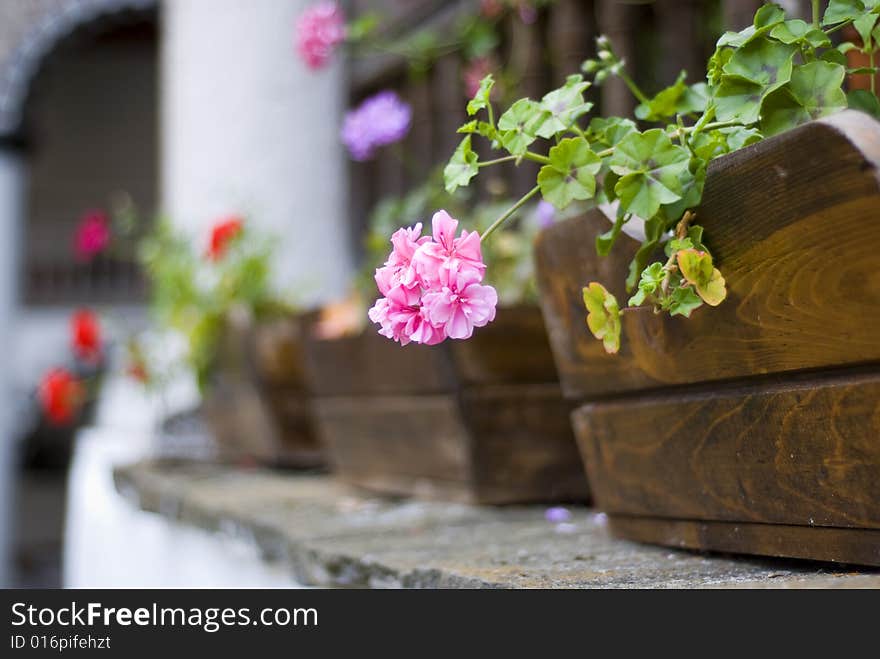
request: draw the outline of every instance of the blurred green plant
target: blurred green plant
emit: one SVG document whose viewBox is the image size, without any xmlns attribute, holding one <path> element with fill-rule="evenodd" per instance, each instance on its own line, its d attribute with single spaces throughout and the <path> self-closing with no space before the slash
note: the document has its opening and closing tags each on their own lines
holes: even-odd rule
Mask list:
<svg viewBox="0 0 880 659">
<path fill-rule="evenodd" d="M 230 313 L 238 309 L 258 321 L 291 313 L 296 308 L 276 293 L 271 283 L 271 263 L 274 241 L 242 221 L 239 230 L 227 236 L 221 250 L 196 251 L 192 237 L 174 227 L 166 217 L 156 222 L 153 231 L 140 242 L 139 255 L 151 282 L 150 310 L 158 325 L 179 333 L 185 338 L 187 347 L 186 361 L 202 391 L 207 385 L 218 358 L 218 352 Z"/>
</svg>

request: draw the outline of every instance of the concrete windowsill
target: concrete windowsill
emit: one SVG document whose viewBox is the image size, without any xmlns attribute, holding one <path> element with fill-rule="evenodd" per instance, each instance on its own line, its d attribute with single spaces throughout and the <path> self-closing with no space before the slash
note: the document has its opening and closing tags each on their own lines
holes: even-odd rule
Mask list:
<svg viewBox="0 0 880 659">
<path fill-rule="evenodd" d="M 600 516 L 590 509 L 572 507 L 571 525 L 560 528 L 544 519 L 544 506 L 497 508 L 370 498 L 347 488 L 327 476 L 238 469 L 210 464 L 148 461 L 115 469 L 116 489 L 135 505 L 180 523 L 255 543 L 265 561 L 285 563 L 298 583 L 326 587 L 454 587 L 551 588 L 630 587 L 653 588 L 741 587 L 880 587 L 880 571 L 804 562 L 700 554 L 641 545 L 611 538 Z"/>
</svg>

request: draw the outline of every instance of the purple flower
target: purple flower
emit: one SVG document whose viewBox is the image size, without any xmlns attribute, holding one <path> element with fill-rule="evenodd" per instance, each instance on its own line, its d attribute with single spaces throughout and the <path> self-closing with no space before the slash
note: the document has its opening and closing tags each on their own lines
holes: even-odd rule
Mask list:
<svg viewBox="0 0 880 659">
<path fill-rule="evenodd" d="M 535 216 L 538 226 L 543 229 L 552 225 L 555 221 L 556 211 L 553 205 L 546 201 L 542 200 L 538 202 L 535 211 Z"/>
<path fill-rule="evenodd" d="M 378 93 L 366 99 L 356 108 L 348 112 L 344 120 L 341 135 L 342 140 L 354 160 L 363 161 L 371 158 L 377 148 L 397 142 L 405 136 L 409 130 L 412 112 L 410 106 L 399 98 L 395 92 L 388 90 Z"/>
<path fill-rule="evenodd" d="M 545 518 L 548 522 L 555 523 L 559 523 L 568 522 L 572 517 L 571 513 L 567 508 L 561 507 L 550 507 L 545 512 Z"/>
</svg>

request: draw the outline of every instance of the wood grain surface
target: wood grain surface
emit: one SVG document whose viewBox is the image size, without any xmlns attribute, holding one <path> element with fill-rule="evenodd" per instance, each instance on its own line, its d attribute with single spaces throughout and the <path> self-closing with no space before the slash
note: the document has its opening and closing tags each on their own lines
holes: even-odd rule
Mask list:
<svg viewBox="0 0 880 659">
<path fill-rule="evenodd" d="M 495 322 L 477 330 L 470 341 L 449 341 L 437 346 L 400 346 L 371 331 L 348 339 L 308 341 L 306 360 L 318 425 L 337 474 L 344 481 L 376 492 L 478 503 L 585 500 L 589 493 L 570 422 L 571 404 L 563 399 L 542 319 L 537 307 L 500 308 Z"/>
<path fill-rule="evenodd" d="M 691 383 L 880 361 L 880 190 L 876 168 L 880 159 L 880 124 L 863 114 L 848 111 L 811 123 L 714 161 L 709 168 L 703 202 L 697 210 L 697 223 L 705 227 L 708 245 L 728 283 L 728 299 L 717 308 L 701 308 L 689 319 L 658 316 L 649 311 L 626 314 L 622 351 L 617 357 L 606 357 L 588 332 L 579 294 L 580 288 L 594 278 L 607 286 L 623 301 L 627 296 L 619 288 L 634 244 L 625 244 L 604 260 L 591 251 L 596 230 L 603 224 L 597 213 L 563 222 L 540 235 L 536 250 L 543 309 L 565 394 L 581 398 L 673 384 Z"/>
<path fill-rule="evenodd" d="M 643 517 L 636 518 L 614 515 L 609 518 L 609 529 L 617 536 L 640 542 L 665 545 L 671 547 L 757 555 L 873 566 L 880 566 L 880 530 L 868 529 L 793 526 L 789 525 L 681 520 Z"/>
<path fill-rule="evenodd" d="M 674 391 L 647 396 L 590 403 L 580 407 L 573 415 L 576 434 L 597 505 L 609 513 L 681 519 L 880 529 L 880 372 L 851 374 L 686 393 Z"/>
</svg>

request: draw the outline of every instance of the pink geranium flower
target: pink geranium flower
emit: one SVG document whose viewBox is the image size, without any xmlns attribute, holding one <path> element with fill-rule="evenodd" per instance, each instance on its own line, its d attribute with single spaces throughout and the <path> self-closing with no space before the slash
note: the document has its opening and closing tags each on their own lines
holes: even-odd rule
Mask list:
<svg viewBox="0 0 880 659">
<path fill-rule="evenodd" d="M 297 37 L 297 49 L 302 59 L 310 69 L 315 70 L 322 68 L 329 60 L 336 46 L 345 40 L 347 33 L 344 14 L 336 2 L 328 1 L 322 1 L 306 10 L 299 18 L 296 25 Z"/>
<path fill-rule="evenodd" d="M 427 309 L 427 315 L 433 325 L 442 328 L 449 337 L 455 339 L 467 339 L 471 337 L 475 327 L 482 327 L 494 320 L 497 302 L 497 293 L 493 287 L 480 284 L 481 275 L 473 269 L 456 270 L 442 267 L 440 285 L 438 289 L 426 292 L 423 297 L 423 304 Z"/>
<path fill-rule="evenodd" d="M 412 263 L 413 256 L 420 245 L 430 241 L 430 236 L 421 236 L 422 224 L 418 222 L 415 226 L 408 228 L 401 228 L 392 235 L 391 240 L 393 247 L 392 251 L 384 267 L 377 270 L 375 278 L 380 292 L 384 295 L 392 288 L 399 284 L 410 287 L 417 284 L 417 275 Z"/>
<path fill-rule="evenodd" d="M 392 236 L 392 250 L 384 266 L 376 269 L 375 280 L 382 296 L 368 312 L 369 319 L 380 326 L 379 334 L 405 345 L 411 342 L 434 346 L 447 338 L 459 339 L 470 338 L 474 328 L 483 326 L 494 319 L 497 295 L 493 287 L 480 285 L 486 268 L 482 258 L 478 233 L 464 231 L 456 238 L 458 222 L 443 211 L 438 211 L 432 219 L 433 237 L 421 236 L 422 224 L 399 230 Z"/>
<path fill-rule="evenodd" d="M 77 259 L 84 261 L 90 260 L 105 249 L 109 244 L 111 236 L 108 217 L 103 210 L 94 209 L 88 211 L 83 214 L 77 227 L 74 239 L 74 249 Z"/>
<path fill-rule="evenodd" d="M 456 271 L 471 269 L 476 271 L 481 279 L 486 267 L 482 259 L 479 233 L 462 230 L 461 237 L 455 238 L 458 222 L 445 211 L 441 210 L 434 214 L 432 221 L 433 242 L 427 242 L 419 248 L 413 258 L 413 266 L 427 288 L 436 287 L 439 281 L 441 268 L 446 267 Z"/>
</svg>

